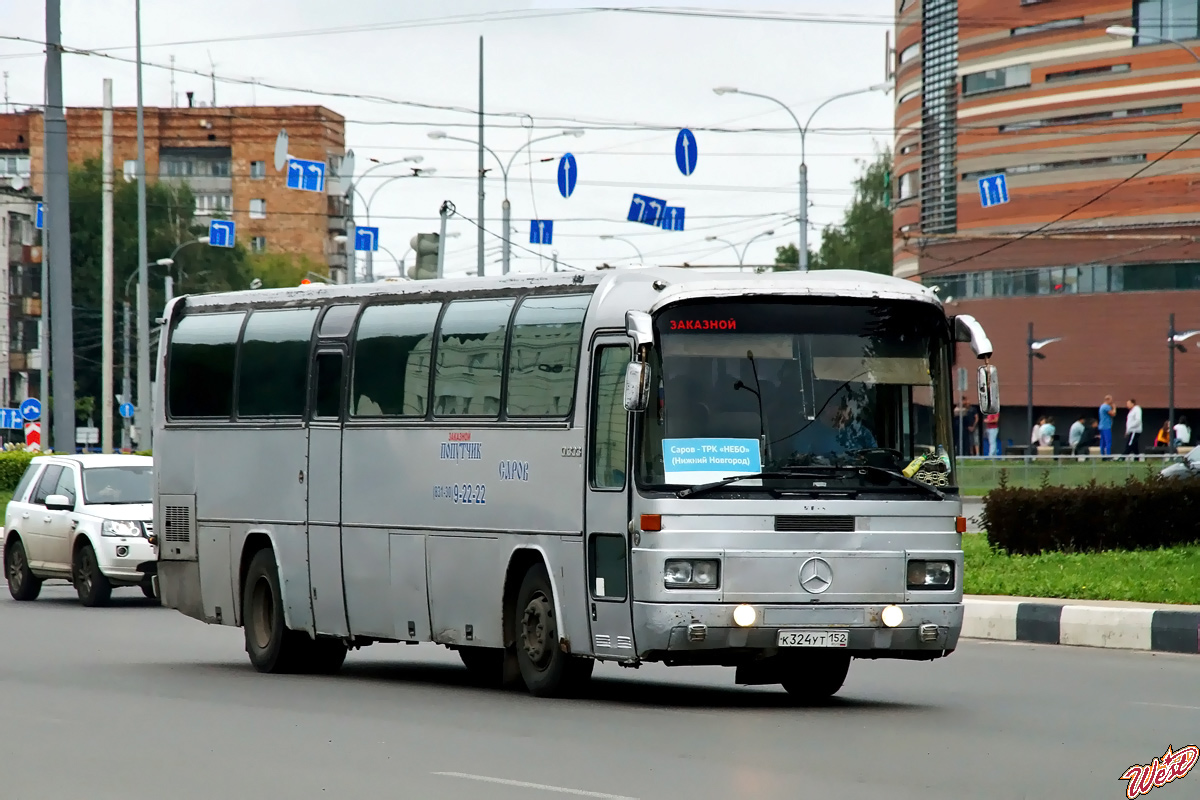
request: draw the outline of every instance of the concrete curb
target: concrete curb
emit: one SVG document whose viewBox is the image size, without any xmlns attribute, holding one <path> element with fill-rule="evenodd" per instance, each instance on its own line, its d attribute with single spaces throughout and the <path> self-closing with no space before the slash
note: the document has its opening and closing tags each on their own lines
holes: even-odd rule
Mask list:
<svg viewBox="0 0 1200 800">
<path fill-rule="evenodd" d="M 971 638 L 1195 654 L 1200 653 L 1200 607 L 1156 607 L 1149 605 L 1088 604 L 1084 601 L 1070 601 L 976 598 L 964 599 L 965 610 L 962 637 Z"/>
</svg>

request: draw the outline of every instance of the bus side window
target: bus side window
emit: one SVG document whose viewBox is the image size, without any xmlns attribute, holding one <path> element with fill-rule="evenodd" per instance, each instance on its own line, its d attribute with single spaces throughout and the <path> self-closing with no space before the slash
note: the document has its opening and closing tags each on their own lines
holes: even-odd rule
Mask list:
<svg viewBox="0 0 1200 800">
<path fill-rule="evenodd" d="M 167 394 L 168 415 L 173 418 L 229 418 L 232 411 L 235 361 L 238 336 L 245 318 L 245 312 L 210 314 L 185 315 L 175 327 L 171 335 L 168 357 Z"/>
<path fill-rule="evenodd" d="M 341 414 L 342 381 L 344 358 L 341 352 L 322 352 L 317 355 L 315 365 L 315 390 L 313 419 L 338 419 Z"/>
<path fill-rule="evenodd" d="M 368 306 L 361 315 L 356 334 L 352 373 L 351 414 L 357 417 L 424 417 L 427 411 L 428 383 L 434 330 L 441 307 L 441 303 L 408 303 L 404 304 Z"/>
<path fill-rule="evenodd" d="M 237 413 L 239 417 L 299 417 L 304 413 L 307 388 L 307 376 L 311 338 L 319 308 L 299 308 L 255 311 L 247 322 L 240 351 Z"/>
<path fill-rule="evenodd" d="M 441 320 L 436 355 L 433 412 L 435 416 L 470 416 L 495 418 L 499 416 L 506 337 L 511 313 L 516 301 L 513 297 L 481 300 L 456 300 L 449 304 Z"/>
<path fill-rule="evenodd" d="M 630 359 L 630 349 L 626 344 L 599 347 L 595 355 L 592 385 L 592 403 L 590 447 L 590 475 L 591 487 L 599 489 L 624 489 L 626 476 L 628 416 L 623 403 L 624 375 Z"/>
<path fill-rule="evenodd" d="M 522 302 L 514 317 L 509 356 L 506 414 L 510 417 L 565 417 L 570 411 L 573 404 L 584 317 L 591 298 L 587 295 L 560 296 L 528 298 Z"/>
</svg>

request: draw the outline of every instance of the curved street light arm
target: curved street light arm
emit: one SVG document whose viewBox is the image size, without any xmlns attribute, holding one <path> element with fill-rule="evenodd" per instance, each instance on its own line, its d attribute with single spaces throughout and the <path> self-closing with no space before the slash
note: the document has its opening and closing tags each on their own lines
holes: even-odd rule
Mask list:
<svg viewBox="0 0 1200 800">
<path fill-rule="evenodd" d="M 784 109 L 792 118 L 801 136 L 802 157 L 802 161 L 804 160 L 805 140 L 807 129 L 801 125 L 797 117 L 787 104 L 773 97 L 766 95 L 742 90 L 738 90 L 738 94 L 764 99 L 775 103 Z"/>
<path fill-rule="evenodd" d="M 444 135 L 439 138 L 451 141 L 455 141 L 473 145 L 477 147 L 481 146 L 477 141 L 449 135 Z M 484 144 L 482 148 L 492 155 L 503 172 L 505 171 L 505 164 L 493 149 Z"/>
<path fill-rule="evenodd" d="M 602 240 L 611 240 L 620 241 L 628 245 L 634 249 L 638 256 L 640 264 L 645 262 L 644 257 L 636 244 L 622 237 L 610 235 L 605 235 L 600 237 Z"/>
<path fill-rule="evenodd" d="M 1128 26 L 1119 26 L 1115 25 L 1107 27 L 1106 32 L 1110 37 L 1121 39 L 1148 39 L 1159 42 L 1171 44 L 1186 51 L 1195 61 L 1200 62 L 1200 54 L 1182 42 L 1173 38 L 1144 33 L 1135 28 Z"/>
<path fill-rule="evenodd" d="M 388 184 L 396 180 L 422 177 L 422 173 L 418 172 L 417 174 L 409 175 L 397 175 L 386 178 L 377 185 L 373 191 L 369 199 L 364 199 L 364 202 L 368 225 L 370 224 L 370 207 L 373 200 L 378 191 Z M 424 172 L 431 172 L 434 170 L 427 170 Z"/>
<path fill-rule="evenodd" d="M 739 264 L 744 264 L 745 255 L 750 245 L 755 241 L 759 239 L 774 235 L 774 231 L 765 231 L 752 237 L 744 244 L 739 261 Z"/>
<path fill-rule="evenodd" d="M 1191 331 L 1177 332 L 1175 333 L 1170 344 L 1182 343 L 1193 337 L 1193 336 L 1200 335 L 1200 330 L 1189 330 Z"/>
<path fill-rule="evenodd" d="M 714 236 L 705 238 L 710 241 L 720 242 L 732 249 L 739 260 L 739 264 L 742 264 L 742 259 L 735 244 L 719 237 Z"/>
</svg>

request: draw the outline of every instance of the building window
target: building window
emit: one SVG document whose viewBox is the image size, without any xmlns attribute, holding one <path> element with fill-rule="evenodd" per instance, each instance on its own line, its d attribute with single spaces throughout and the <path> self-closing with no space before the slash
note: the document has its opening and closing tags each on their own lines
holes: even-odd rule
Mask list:
<svg viewBox="0 0 1200 800">
<path fill-rule="evenodd" d="M 251 219 L 266 219 L 266 200 L 261 198 L 250 199 L 249 215 Z"/>
<path fill-rule="evenodd" d="M 1130 71 L 1131 65 L 1127 63 L 1115 64 L 1048 73 L 1045 77 L 1046 82 L 1050 82 L 1075 78 L 1126 72 Z"/>
<path fill-rule="evenodd" d="M 1031 120 L 999 126 L 998 132 L 1006 133 L 1042 127 L 1075 125 L 1129 118 L 1182 113 L 1182 104 L 1167 105 L 1089 113 L 1035 120 Z"/>
<path fill-rule="evenodd" d="M 1162 44 L 1161 39 L 1186 40 L 1200 38 L 1200 0 L 1136 0 L 1134 7 L 1134 27 L 1141 33 L 1146 35 L 1145 41 L 1140 36 L 1134 40 L 1134 45 L 1151 45 Z"/>
<path fill-rule="evenodd" d="M 921 92 L 919 88 L 907 92 L 903 94 L 898 98 L 897 103 L 898 105 L 906 102 L 919 96 Z"/>
<path fill-rule="evenodd" d="M 1001 173 L 1009 175 L 1024 174 L 1085 167 L 1099 167 L 1125 164 L 1144 163 L 1146 159 L 1146 154 L 1129 154 L 1118 156 L 1069 160 L 1022 165 L 963 173 L 962 180 L 969 181 Z"/>
<path fill-rule="evenodd" d="M 1025 296 L 1063 294 L 1088 294 L 1133 291 L 1167 291 L 1200 289 L 1200 262 L 1161 262 L 1120 265 L 1092 265 L 1004 270 L 946 275 L 938 273 L 922 279 L 929 285 L 936 285 L 940 298 L 971 299 L 992 296 Z"/>
<path fill-rule="evenodd" d="M 7 177 L 12 176 L 29 177 L 31 173 L 30 165 L 31 161 L 30 157 L 24 156 L 0 156 L 0 174 Z"/>
<path fill-rule="evenodd" d="M 918 57 L 920 54 L 920 43 L 914 43 L 900 52 L 898 58 L 898 63 L 902 65 L 911 61 Z"/>
<path fill-rule="evenodd" d="M 131 182 L 137 179 L 137 160 L 125 160 L 123 164 L 123 174 L 126 182 Z"/>
<path fill-rule="evenodd" d="M 924 0 L 922 35 L 922 93 L 920 199 L 920 225 L 923 232 L 934 234 L 955 233 L 957 226 L 957 143 L 958 129 L 957 112 L 958 90 L 957 76 L 958 54 L 958 0 Z"/>
<path fill-rule="evenodd" d="M 898 201 L 904 201 L 916 197 L 919 192 L 919 186 L 920 170 L 914 170 L 907 173 L 900 175 L 898 179 L 899 187 L 899 192 Z"/>
<path fill-rule="evenodd" d="M 215 214 L 228 214 L 232 209 L 232 199 L 230 194 L 195 194 L 195 212 L 197 216 L 211 216 Z"/>
<path fill-rule="evenodd" d="M 261 180 L 265 178 L 266 171 L 264 161 L 250 161 L 250 178 L 254 180 Z"/>
<path fill-rule="evenodd" d="M 266 251 L 266 236 L 253 236 L 251 239 L 251 251 L 255 253 L 262 253 Z"/>
<path fill-rule="evenodd" d="M 1021 64 L 965 75 L 963 79 L 963 94 L 968 95 L 994 91 L 1010 88 L 1031 85 L 1031 68 L 1029 64 Z"/>
<path fill-rule="evenodd" d="M 1011 35 L 1016 36 L 1031 34 L 1058 29 L 1079 26 L 1085 22 L 1083 17 L 1056 20 L 1025 26 L 1017 27 L 1010 30 Z"/>
</svg>

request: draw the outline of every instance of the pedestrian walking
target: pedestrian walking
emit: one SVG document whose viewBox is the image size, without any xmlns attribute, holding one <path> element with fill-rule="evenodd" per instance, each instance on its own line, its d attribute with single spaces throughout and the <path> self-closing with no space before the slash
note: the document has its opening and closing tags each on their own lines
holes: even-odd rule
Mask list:
<svg viewBox="0 0 1200 800">
<path fill-rule="evenodd" d="M 1126 438 L 1125 455 L 1140 455 L 1140 436 L 1143 431 L 1142 410 L 1133 397 L 1127 401 Z"/>
<path fill-rule="evenodd" d="M 1112 432 L 1113 420 L 1116 414 L 1112 396 L 1106 395 L 1102 404 L 1099 408 L 1098 425 L 1101 455 L 1108 456 L 1112 454 Z"/>
<path fill-rule="evenodd" d="M 985 417 L 985 427 L 988 444 L 988 455 L 992 457 L 996 457 L 1000 455 L 999 446 L 999 413 L 990 414 Z"/>
</svg>

